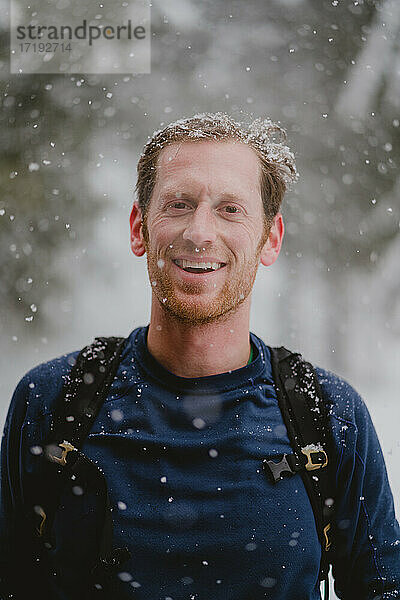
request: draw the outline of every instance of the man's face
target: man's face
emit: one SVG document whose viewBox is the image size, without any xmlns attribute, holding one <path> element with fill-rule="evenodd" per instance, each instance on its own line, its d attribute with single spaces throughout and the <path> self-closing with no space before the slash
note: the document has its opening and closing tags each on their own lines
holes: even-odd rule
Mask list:
<svg viewBox="0 0 400 600">
<path fill-rule="evenodd" d="M 192 324 L 208 323 L 234 311 L 250 294 L 260 260 L 260 253 L 267 239 L 263 209 L 259 186 L 259 160 L 255 152 L 243 143 L 231 141 L 220 141 L 188 142 L 170 144 L 161 151 L 157 168 L 157 179 L 145 218 L 143 235 L 147 258 L 149 276 L 154 294 L 165 309 L 180 320 Z"/>
</svg>

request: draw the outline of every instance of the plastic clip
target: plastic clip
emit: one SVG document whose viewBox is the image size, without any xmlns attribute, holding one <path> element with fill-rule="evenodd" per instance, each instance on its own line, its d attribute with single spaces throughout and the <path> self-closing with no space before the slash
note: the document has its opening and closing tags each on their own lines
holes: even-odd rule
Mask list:
<svg viewBox="0 0 400 600">
<path fill-rule="evenodd" d="M 271 460 L 263 459 L 263 468 L 268 474 L 273 483 L 275 483 L 282 479 L 285 475 L 290 476 L 296 474 L 300 470 L 302 466 L 294 454 L 284 454 L 278 462 Z"/>
<path fill-rule="evenodd" d="M 311 445 L 301 448 L 302 453 L 307 457 L 307 462 L 305 465 L 306 470 L 310 471 L 326 467 L 328 463 L 328 457 L 326 453 L 320 445 L 318 446 Z"/>
</svg>

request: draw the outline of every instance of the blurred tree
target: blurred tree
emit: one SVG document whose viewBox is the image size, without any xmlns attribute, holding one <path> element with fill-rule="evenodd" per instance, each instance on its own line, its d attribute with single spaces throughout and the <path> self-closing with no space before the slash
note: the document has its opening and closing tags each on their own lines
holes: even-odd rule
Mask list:
<svg viewBox="0 0 400 600">
<path fill-rule="evenodd" d="M 80 224 L 99 207 L 85 180 L 85 170 L 80 167 L 85 157 L 84 140 L 88 137 L 89 125 L 87 102 L 84 109 L 60 101 L 56 94 L 62 94 L 62 87 L 76 88 L 79 78 L 47 75 L 8 75 L 7 70 L 5 37 L 7 32 L 2 31 L 3 48 L 0 88 L 2 109 L 0 113 L 1 138 L 0 153 L 0 177 L 2 193 L 0 200 L 0 264 L 1 272 L 0 299 L 3 309 L 19 314 L 27 320 L 34 319 L 40 326 L 40 312 L 36 315 L 37 308 L 43 296 L 62 290 L 63 274 L 55 273 L 53 265 L 59 254 L 65 250 L 65 246 L 74 242 Z M 84 94 L 79 94 L 79 101 L 84 105 Z"/>
</svg>

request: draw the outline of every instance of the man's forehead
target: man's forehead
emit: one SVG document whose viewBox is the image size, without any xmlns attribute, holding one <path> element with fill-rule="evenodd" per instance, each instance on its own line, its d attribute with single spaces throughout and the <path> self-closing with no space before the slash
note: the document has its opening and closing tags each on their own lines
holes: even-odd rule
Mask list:
<svg viewBox="0 0 400 600">
<path fill-rule="evenodd" d="M 251 178 L 258 178 L 260 165 L 258 156 L 252 148 L 242 142 L 234 140 L 226 140 L 212 141 L 208 140 L 195 142 L 186 140 L 181 142 L 173 142 L 162 149 L 159 156 L 157 166 L 158 175 L 171 175 L 181 170 L 213 170 L 228 169 L 232 172 Z"/>
</svg>

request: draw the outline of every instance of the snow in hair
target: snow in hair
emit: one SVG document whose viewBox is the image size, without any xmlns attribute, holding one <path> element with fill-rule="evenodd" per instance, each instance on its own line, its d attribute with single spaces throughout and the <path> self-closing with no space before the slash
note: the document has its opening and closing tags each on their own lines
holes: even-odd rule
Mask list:
<svg viewBox="0 0 400 600">
<path fill-rule="evenodd" d="M 215 113 L 203 113 L 169 123 L 165 128 L 155 131 L 149 138 L 144 148 L 142 156 L 151 155 L 172 142 L 186 139 L 191 140 L 218 140 L 231 138 L 239 140 L 250 145 L 258 151 L 266 161 L 277 168 L 284 184 L 286 189 L 299 178 L 296 166 L 294 154 L 286 144 L 286 132 L 280 125 L 267 118 L 258 118 L 247 126 L 234 120 L 228 115 L 221 112 Z"/>
</svg>

